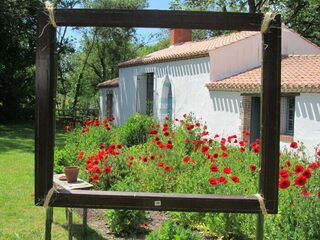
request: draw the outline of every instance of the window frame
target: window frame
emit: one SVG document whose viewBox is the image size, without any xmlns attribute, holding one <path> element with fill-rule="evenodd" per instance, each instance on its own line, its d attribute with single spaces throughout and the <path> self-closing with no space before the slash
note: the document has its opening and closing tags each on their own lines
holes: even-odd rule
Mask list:
<svg viewBox="0 0 320 240">
<path fill-rule="evenodd" d="M 63 26 L 86 27 L 90 26 L 103 27 L 139 27 L 204 29 L 260 31 L 263 14 L 240 13 L 228 13 L 187 11 L 153 10 L 81 9 L 56 9 L 54 13 L 57 26 Z M 144 193 L 74 190 L 55 190 L 50 202 L 51 207 L 59 207 L 132 209 L 218 212 L 261 213 L 259 201 L 255 196 L 247 195 L 184 194 L 168 193 Z M 53 176 L 55 120 L 56 68 L 55 45 L 56 29 L 50 24 L 49 15 L 46 10 L 40 9 L 38 13 L 38 31 L 36 61 L 36 118 L 35 151 L 35 202 L 36 206 L 43 205 L 46 197 L 53 186 Z M 274 144 L 279 142 L 280 99 L 281 57 L 281 15 L 277 15 L 271 20 L 268 30 L 262 33 L 263 45 L 262 89 L 261 96 L 262 101 L 261 134 L 261 166 L 259 186 L 259 192 L 263 197 L 268 213 L 277 213 L 278 201 L 279 144 Z"/>
</svg>

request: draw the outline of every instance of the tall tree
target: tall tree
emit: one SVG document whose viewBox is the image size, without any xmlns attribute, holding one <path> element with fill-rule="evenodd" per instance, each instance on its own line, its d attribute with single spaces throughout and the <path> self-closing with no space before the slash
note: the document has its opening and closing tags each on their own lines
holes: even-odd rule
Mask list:
<svg viewBox="0 0 320 240">
<path fill-rule="evenodd" d="M 18 118 L 31 117 L 33 113 L 34 89 L 34 73 L 36 30 L 36 11 L 41 5 L 40 0 L 1 0 L 0 5 L 0 93 L 0 121 L 12 121 Z"/>
<path fill-rule="evenodd" d="M 96 93 L 96 85 L 100 82 L 106 81 L 114 78 L 118 76 L 118 64 L 136 56 L 134 43 L 135 30 L 131 28 L 94 28 L 84 32 L 84 39 L 82 49 L 84 61 L 82 61 L 83 67 L 79 74 L 76 82 L 75 83 L 75 88 L 72 106 L 74 108 L 82 104 L 80 101 L 80 95 L 82 95 L 84 89 L 89 87 L 84 85 L 90 83 L 90 90 Z M 147 0 L 127 0 L 123 1 L 113 0 L 88 0 L 84 2 L 84 6 L 88 8 L 94 8 L 139 9 L 147 6 Z"/>
</svg>

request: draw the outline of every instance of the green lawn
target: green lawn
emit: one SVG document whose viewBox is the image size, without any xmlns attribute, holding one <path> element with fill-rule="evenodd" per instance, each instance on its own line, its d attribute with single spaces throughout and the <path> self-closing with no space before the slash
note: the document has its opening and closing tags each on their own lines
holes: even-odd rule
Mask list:
<svg viewBox="0 0 320 240">
<path fill-rule="evenodd" d="M 31 240 L 36 239 L 44 239 L 45 211 L 44 207 L 38 207 L 34 206 L 34 199 L 33 195 L 34 191 L 34 131 L 32 124 L 26 125 L 12 125 L 8 126 L 0 125 L 0 161 L 1 165 L 0 172 L 0 239 L 6 240 L 15 239 Z M 67 239 L 68 235 L 64 208 L 54 208 L 54 222 L 52 228 L 52 239 Z M 77 232 L 81 233 L 81 220 L 76 216 L 74 216 L 75 228 L 74 239 L 82 239 Z M 88 239 L 104 239 L 96 232 L 90 229 Z M 63 133 L 57 134 L 57 145 L 63 145 Z"/>
</svg>

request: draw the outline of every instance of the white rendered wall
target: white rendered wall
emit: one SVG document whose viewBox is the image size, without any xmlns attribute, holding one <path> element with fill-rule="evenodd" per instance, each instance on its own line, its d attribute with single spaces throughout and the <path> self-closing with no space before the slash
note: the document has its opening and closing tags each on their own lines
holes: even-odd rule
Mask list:
<svg viewBox="0 0 320 240">
<path fill-rule="evenodd" d="M 119 123 L 119 118 L 118 120 L 119 112 L 119 107 L 118 100 L 120 96 L 119 95 L 119 88 L 100 88 L 99 91 L 100 96 L 99 99 L 99 117 L 101 118 L 105 118 L 106 116 L 106 96 L 108 91 L 112 91 L 113 93 L 113 107 L 112 109 L 113 115 L 116 119 L 114 122 L 114 124 L 118 125 Z"/>
<path fill-rule="evenodd" d="M 229 77 L 238 73 L 251 69 L 255 67 L 260 66 L 261 62 L 261 34 L 256 34 L 256 35 L 223 47 L 214 50 L 209 52 L 211 60 L 211 69 L 212 67 L 211 76 L 211 80 L 214 81 L 220 80 L 224 78 Z"/>
<path fill-rule="evenodd" d="M 294 135 L 294 141 L 300 141 L 304 143 L 307 147 L 306 151 L 307 151 L 309 155 L 314 155 L 315 151 L 314 147 L 319 146 L 320 142 L 320 93 L 301 93 L 301 95 L 295 98 L 296 103 L 295 104 L 295 112 Z"/>
<path fill-rule="evenodd" d="M 307 40 L 303 38 L 298 34 L 292 31 L 287 28 L 282 28 L 282 54 L 288 54 L 295 55 L 300 54 L 298 55 L 305 54 L 320 54 L 320 47 L 319 47 Z"/>
<path fill-rule="evenodd" d="M 260 33 L 253 36 L 226 46 L 219 48 L 209 52 L 211 60 L 211 81 L 215 81 L 223 79 L 245 71 L 261 65 L 261 44 L 262 38 Z M 282 28 L 282 54 L 291 54 L 320 54 L 320 47 L 319 47 L 305 39 L 296 33 L 286 28 Z"/>
<path fill-rule="evenodd" d="M 171 82 L 173 99 L 173 118 L 177 118 L 181 119 L 183 114 L 192 112 L 200 119 L 208 125 L 210 133 L 227 134 L 238 134 L 240 123 L 240 93 L 235 93 L 219 92 L 215 93 L 211 93 L 205 85 L 210 81 L 210 65 L 209 57 L 168 63 L 162 63 L 150 65 L 125 68 L 120 68 L 120 77 L 121 81 L 120 88 L 120 98 L 119 103 L 120 115 L 119 119 L 121 124 L 133 114 L 136 112 L 136 91 L 137 77 L 149 72 L 154 72 L 154 115 L 157 119 L 161 115 L 160 110 L 161 106 L 160 101 L 164 83 L 166 79 Z"/>
</svg>

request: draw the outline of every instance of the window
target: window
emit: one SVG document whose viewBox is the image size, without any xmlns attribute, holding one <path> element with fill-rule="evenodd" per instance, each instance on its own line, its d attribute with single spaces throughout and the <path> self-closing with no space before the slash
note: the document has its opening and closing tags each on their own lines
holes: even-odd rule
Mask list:
<svg viewBox="0 0 320 240">
<path fill-rule="evenodd" d="M 154 85 L 154 74 L 152 73 L 147 73 L 147 88 L 146 105 L 146 114 L 149 115 L 153 115 L 153 107 L 154 97 L 153 93 Z"/>
<path fill-rule="evenodd" d="M 280 134 L 283 135 L 293 136 L 294 132 L 294 126 L 295 106 L 295 97 L 293 96 L 289 96 L 291 97 L 281 97 L 281 112 L 280 119 L 281 117 L 280 124 Z"/>
</svg>

